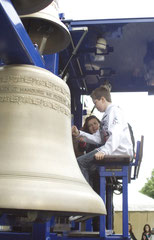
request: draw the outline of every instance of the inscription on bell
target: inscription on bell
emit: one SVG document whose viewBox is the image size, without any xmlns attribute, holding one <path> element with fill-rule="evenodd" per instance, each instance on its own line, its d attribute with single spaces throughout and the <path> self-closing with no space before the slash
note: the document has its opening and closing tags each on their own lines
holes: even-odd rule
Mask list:
<svg viewBox="0 0 154 240">
<path fill-rule="evenodd" d="M 21 96 L 9 95 L 11 96 L 0 96 L 0 102 L 9 102 L 21 104 L 21 103 L 25 103 L 37 105 L 43 107 L 47 107 L 58 111 L 66 115 L 66 116 L 70 116 L 70 111 L 67 107 L 67 109 L 62 107 L 57 103 L 56 103 L 49 101 L 43 100 L 45 99 L 36 98 Z"/>
<path fill-rule="evenodd" d="M 31 86 L 35 86 L 44 87 L 48 88 L 53 91 L 57 91 L 63 94 L 67 97 L 69 98 L 70 96 L 68 92 L 62 87 L 55 84 L 50 81 L 39 79 L 40 78 L 27 77 L 19 75 L 4 75 L 6 76 L 2 75 L 4 76 L 0 76 L 0 80 L 1 84 L 4 83 L 11 85 L 14 84 L 24 84 L 22 83 L 29 84 Z"/>
<path fill-rule="evenodd" d="M 70 116 L 70 103 L 69 92 L 66 91 L 63 87 L 55 85 L 54 83 L 45 80 L 40 80 L 32 78 L 31 79 L 23 77 L 17 76 L 13 76 L 7 75 L 9 76 L 1 76 L 0 79 L 0 102 L 9 102 L 21 104 L 21 103 L 28 104 L 32 104 L 37 105 L 43 107 L 47 107 L 55 110 L 66 115 L 66 116 Z M 31 85 L 29 86 L 21 86 L 25 84 L 26 85 Z"/>
<path fill-rule="evenodd" d="M 10 86 L 8 87 L 0 87 L 0 93 L 17 93 L 26 94 L 30 94 L 38 96 L 41 96 L 46 98 L 50 98 L 57 101 L 62 104 L 63 104 L 67 107 L 70 108 L 70 102 L 66 99 L 67 98 L 61 95 L 56 94 L 58 93 L 53 93 L 49 91 L 45 91 L 40 89 L 34 88 L 23 87 L 17 86 L 13 87 L 15 86 Z"/>
</svg>

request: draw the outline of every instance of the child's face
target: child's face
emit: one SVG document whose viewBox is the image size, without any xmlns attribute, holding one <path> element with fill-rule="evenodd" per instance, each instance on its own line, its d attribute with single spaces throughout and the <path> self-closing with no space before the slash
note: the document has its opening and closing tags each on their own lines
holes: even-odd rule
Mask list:
<svg viewBox="0 0 154 240">
<path fill-rule="evenodd" d="M 148 232 L 149 232 L 149 226 L 147 224 L 145 227 L 145 231 Z"/>
<path fill-rule="evenodd" d="M 89 131 L 91 134 L 96 133 L 100 126 L 100 123 L 96 120 L 98 119 L 93 118 L 92 119 L 88 121 L 88 127 Z"/>
<path fill-rule="evenodd" d="M 103 112 L 105 112 L 106 108 L 106 102 L 104 97 L 103 96 L 100 100 L 96 99 L 93 99 L 93 103 L 94 103 L 98 111 Z"/>
</svg>

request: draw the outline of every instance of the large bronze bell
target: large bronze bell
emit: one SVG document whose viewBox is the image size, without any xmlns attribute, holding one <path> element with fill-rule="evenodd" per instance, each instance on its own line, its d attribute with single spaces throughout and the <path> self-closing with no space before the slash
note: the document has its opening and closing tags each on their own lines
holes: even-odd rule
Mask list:
<svg viewBox="0 0 154 240">
<path fill-rule="evenodd" d="M 20 16 L 23 23 L 32 41 L 32 42 L 37 44 L 40 52 L 42 54 L 50 54 L 58 52 L 66 48 L 70 42 L 70 34 L 67 28 L 64 23 L 63 24 L 59 18 L 58 9 L 58 4 L 57 0 L 54 0 L 49 6 L 42 10 L 38 12 L 33 14 L 25 15 Z"/>
<path fill-rule="evenodd" d="M 83 214 L 105 214 L 105 207 L 102 200 L 93 190 L 85 180 L 78 166 L 74 153 L 72 144 L 71 127 L 70 98 L 70 94 L 69 89 L 65 82 L 55 75 L 47 70 L 31 65 L 12 65 L 0 67 L 0 151 L 1 155 L 0 160 L 0 208 L 3 212 L 5 209 L 26 210 L 40 210 L 66 214 L 78 213 Z"/>
<path fill-rule="evenodd" d="M 19 15 L 27 14 L 31 14 L 32 13 L 37 12 L 48 6 L 53 0 L 11 0 L 11 1 Z"/>
</svg>

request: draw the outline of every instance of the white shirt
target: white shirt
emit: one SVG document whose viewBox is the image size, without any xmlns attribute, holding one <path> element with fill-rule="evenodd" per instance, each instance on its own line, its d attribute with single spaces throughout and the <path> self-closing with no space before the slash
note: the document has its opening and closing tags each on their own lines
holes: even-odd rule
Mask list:
<svg viewBox="0 0 154 240">
<path fill-rule="evenodd" d="M 85 142 L 92 144 L 101 144 L 102 143 L 100 134 L 100 130 L 99 129 L 95 132 L 97 133 L 90 134 L 83 131 L 78 131 L 80 132 L 79 136 L 82 136 Z"/>
<path fill-rule="evenodd" d="M 103 152 L 107 155 L 128 155 L 132 157 L 133 155 L 133 148 L 129 130 L 128 125 L 128 124 L 125 119 L 122 111 L 119 107 L 113 104 L 110 104 L 107 108 L 103 117 L 101 121 L 101 130 L 102 142 L 104 139 L 104 145 L 99 148 L 99 151 Z"/>
<path fill-rule="evenodd" d="M 107 108 L 101 121 L 101 128 L 97 132 L 93 134 L 89 134 L 82 131 L 80 131 L 80 136 L 84 137 L 85 142 L 93 144 L 101 144 L 102 146 L 98 148 L 98 150 L 106 154 L 104 155 L 129 155 L 131 158 L 133 155 L 133 148 L 129 130 L 127 122 L 125 120 L 122 110 L 117 106 L 113 104 L 110 104 Z"/>
</svg>

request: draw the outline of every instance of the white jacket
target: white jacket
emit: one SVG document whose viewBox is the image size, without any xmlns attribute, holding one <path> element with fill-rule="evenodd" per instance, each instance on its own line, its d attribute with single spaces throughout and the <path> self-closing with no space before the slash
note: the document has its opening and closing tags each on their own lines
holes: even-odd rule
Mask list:
<svg viewBox="0 0 154 240">
<path fill-rule="evenodd" d="M 107 155 L 129 155 L 131 158 L 133 155 L 133 148 L 129 130 L 128 125 L 124 118 L 122 110 L 114 104 L 110 104 L 107 108 L 101 121 L 101 127 L 99 131 L 100 133 L 96 132 L 95 134 L 90 134 L 80 131 L 80 136 L 84 137 L 86 142 L 92 143 L 95 144 L 101 144 L 102 146 L 98 148 L 98 151 L 104 152 Z"/>
<path fill-rule="evenodd" d="M 115 104 L 110 104 L 107 108 L 101 121 L 101 130 L 100 128 L 102 138 L 102 142 L 104 142 L 104 145 L 99 148 L 98 150 L 105 153 L 107 155 L 128 155 L 132 157 L 133 155 L 133 147 L 132 143 L 128 126 L 128 124 L 125 119 L 122 111 L 119 107 L 114 105 Z"/>
</svg>

